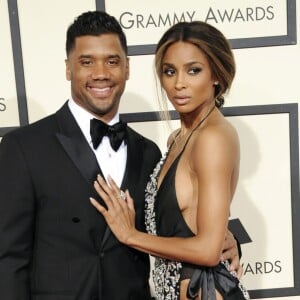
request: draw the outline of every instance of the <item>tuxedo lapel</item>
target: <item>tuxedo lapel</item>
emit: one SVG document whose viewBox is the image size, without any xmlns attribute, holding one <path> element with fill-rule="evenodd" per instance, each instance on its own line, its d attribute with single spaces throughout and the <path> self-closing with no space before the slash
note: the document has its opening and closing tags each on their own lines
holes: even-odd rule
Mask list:
<svg viewBox="0 0 300 300">
<path fill-rule="evenodd" d="M 98 174 L 102 174 L 95 156 L 92 150 L 88 144 L 86 140 L 68 107 L 67 102 L 56 114 L 57 119 L 60 129 L 60 130 L 56 135 L 59 141 L 66 152 L 85 179 L 89 183 L 87 184 L 92 184 Z"/>
<path fill-rule="evenodd" d="M 127 158 L 126 167 L 124 175 L 121 186 L 121 189 L 126 189 L 128 188 L 135 183 L 139 181 L 138 179 L 140 175 L 141 169 L 143 167 L 141 163 L 143 160 L 142 161 L 143 155 L 144 155 L 142 138 L 134 133 L 132 131 L 130 128 L 127 128 L 127 135 L 128 139 L 127 144 Z"/>
<path fill-rule="evenodd" d="M 93 189 L 93 183 L 96 178 L 97 174 L 101 174 L 103 176 L 94 153 L 87 142 L 81 130 L 66 103 L 55 115 L 58 123 L 59 129 L 56 135 L 59 142 L 64 150 L 70 158 L 75 166 L 82 175 L 87 184 L 91 186 L 91 189 Z M 107 225 L 104 219 L 100 218 L 91 222 L 95 222 L 100 223 L 96 226 L 99 228 L 104 228 L 99 231 L 93 231 L 92 236 L 94 240 L 95 249 L 99 250 L 102 242 L 101 235 L 103 238 L 104 233 L 107 229 Z"/>
</svg>

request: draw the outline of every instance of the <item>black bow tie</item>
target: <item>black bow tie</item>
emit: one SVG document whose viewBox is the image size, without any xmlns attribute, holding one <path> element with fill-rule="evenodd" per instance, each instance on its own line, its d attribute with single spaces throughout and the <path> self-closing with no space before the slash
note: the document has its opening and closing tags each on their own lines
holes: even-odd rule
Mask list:
<svg viewBox="0 0 300 300">
<path fill-rule="evenodd" d="M 91 136 L 94 149 L 98 149 L 97 148 L 101 142 L 103 136 L 108 136 L 110 141 L 111 147 L 115 150 L 113 151 L 117 151 L 122 143 L 126 136 L 126 130 L 127 124 L 122 122 L 121 121 L 111 126 L 97 119 L 91 119 L 90 122 L 90 134 Z"/>
</svg>

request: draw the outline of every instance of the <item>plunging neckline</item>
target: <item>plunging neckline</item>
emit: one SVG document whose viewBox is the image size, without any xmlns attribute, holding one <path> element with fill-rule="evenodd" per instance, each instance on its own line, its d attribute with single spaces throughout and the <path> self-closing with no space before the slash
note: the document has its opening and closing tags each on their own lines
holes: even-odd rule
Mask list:
<svg viewBox="0 0 300 300">
<path fill-rule="evenodd" d="M 161 181 L 160 180 L 160 184 L 158 186 L 158 181 L 159 177 L 167 159 L 168 159 L 168 156 L 172 148 L 176 141 L 176 137 L 179 135 L 180 131 L 176 134 L 173 141 L 169 147 L 165 154 L 165 158 L 163 159 L 161 167 L 157 175 L 156 180 L 156 184 L 157 192 L 159 192 L 159 191 L 170 171 L 176 161 L 179 160 L 187 145 L 192 135 L 201 125 L 208 117 L 211 114 L 215 107 L 215 104 L 208 112 L 204 118 L 200 120 L 198 124 L 192 129 L 185 142 L 181 150 L 170 165 Z"/>
<path fill-rule="evenodd" d="M 170 165 L 164 176 L 161 181 L 159 187 L 157 183 L 157 193 L 159 193 L 159 192 L 163 186 L 166 180 L 166 178 L 168 178 L 170 173 L 174 166 L 176 162 L 180 159 L 182 154 L 185 149 L 186 143 L 183 148 Z M 166 161 L 168 156 L 168 151 L 165 156 L 165 158 L 157 176 L 157 182 L 158 184 L 158 179 L 159 177 L 165 162 Z"/>
</svg>

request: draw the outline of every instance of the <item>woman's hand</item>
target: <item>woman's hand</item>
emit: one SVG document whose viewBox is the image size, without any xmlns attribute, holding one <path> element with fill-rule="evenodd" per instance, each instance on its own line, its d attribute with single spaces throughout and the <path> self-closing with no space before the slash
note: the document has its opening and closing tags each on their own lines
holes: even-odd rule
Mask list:
<svg viewBox="0 0 300 300">
<path fill-rule="evenodd" d="M 227 232 L 223 246 L 223 251 L 221 257 L 221 261 L 228 260 L 230 261 L 230 271 L 235 271 L 239 280 L 241 277 L 243 272 L 243 268 L 240 263 L 240 261 L 237 243 L 232 233 L 228 230 L 227 231 Z"/>
<path fill-rule="evenodd" d="M 97 179 L 94 183 L 94 186 L 97 192 L 106 204 L 107 208 L 98 203 L 99 202 L 92 198 L 89 198 L 93 206 L 102 214 L 111 230 L 119 241 L 125 244 L 127 244 L 131 236 L 136 232 L 135 225 L 135 213 L 133 201 L 127 189 L 125 193 L 121 191 L 111 177 L 108 177 L 108 185 L 105 181 L 99 174 L 97 177 Z"/>
</svg>

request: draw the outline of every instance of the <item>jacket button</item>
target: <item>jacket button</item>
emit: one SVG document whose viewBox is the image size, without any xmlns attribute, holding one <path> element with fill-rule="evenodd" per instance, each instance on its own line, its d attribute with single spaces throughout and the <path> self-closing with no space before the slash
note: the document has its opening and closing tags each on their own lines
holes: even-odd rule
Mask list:
<svg viewBox="0 0 300 300">
<path fill-rule="evenodd" d="M 80 218 L 76 217 L 73 217 L 72 220 L 74 223 L 79 223 L 80 222 Z"/>
<path fill-rule="evenodd" d="M 99 256 L 101 257 L 99 258 L 103 258 L 105 254 L 103 253 L 105 252 L 100 252 Z"/>
</svg>

